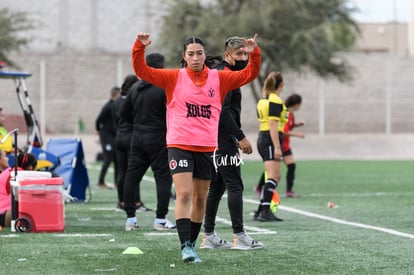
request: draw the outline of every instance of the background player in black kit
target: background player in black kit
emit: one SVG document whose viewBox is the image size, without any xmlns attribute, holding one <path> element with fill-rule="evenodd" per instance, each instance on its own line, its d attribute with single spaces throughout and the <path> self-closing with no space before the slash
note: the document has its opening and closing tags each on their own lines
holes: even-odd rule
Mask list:
<svg viewBox="0 0 414 275">
<path fill-rule="evenodd" d="M 116 131 L 113 118 L 113 104 L 114 100 L 120 96 L 120 87 L 113 87 L 111 90 L 111 97 L 109 101 L 103 106 L 95 122 L 95 129 L 99 136 L 102 149 L 103 163 L 100 171 L 98 183 L 98 188 L 111 189 L 105 182 L 105 177 L 108 169 L 111 163 L 114 162 L 114 183 L 115 185 L 118 173 L 115 150 L 115 143 Z"/>
<path fill-rule="evenodd" d="M 117 161 L 118 171 L 118 175 L 117 179 L 116 184 L 118 195 L 118 202 L 117 209 L 123 209 L 124 207 L 123 191 L 124 187 L 125 177 L 127 170 L 129 156 L 131 136 L 132 134 L 132 123 L 129 122 L 120 117 L 120 113 L 123 106 L 127 98 L 129 92 L 134 83 L 136 83 L 139 79 L 134 75 L 129 75 L 125 77 L 125 78 L 123 83 L 121 87 L 121 96 L 116 99 L 113 103 L 113 116 L 114 122 L 116 129 L 115 148 Z M 136 203 L 137 211 L 142 212 L 149 210 L 143 204 L 140 200 L 140 196 L 139 189 L 137 189 L 137 201 Z"/>
<path fill-rule="evenodd" d="M 253 239 L 244 232 L 243 223 L 243 200 L 242 196 L 244 187 L 242 182 L 240 165 L 239 160 L 239 148 L 245 153 L 249 154 L 253 152 L 251 144 L 241 129 L 240 112 L 241 114 L 241 90 L 239 88 L 228 93 L 224 100 L 220 117 L 218 136 L 219 149 L 216 154 L 217 171 L 211 182 L 207 200 L 204 226 L 205 230 L 200 248 L 228 248 L 242 250 L 246 250 L 264 248 L 263 244 Z M 241 37 L 229 37 L 225 43 L 224 59 L 216 68 L 220 70 L 230 70 L 234 71 L 243 69 L 248 64 L 248 54 L 241 49 L 245 46 Z M 217 235 L 214 231 L 216 217 L 219 204 L 224 192 L 227 188 L 228 200 L 228 206 L 231 218 L 233 231 L 233 240 L 231 245 Z M 227 163 L 224 166 L 225 161 L 220 161 L 227 159 Z"/>
</svg>

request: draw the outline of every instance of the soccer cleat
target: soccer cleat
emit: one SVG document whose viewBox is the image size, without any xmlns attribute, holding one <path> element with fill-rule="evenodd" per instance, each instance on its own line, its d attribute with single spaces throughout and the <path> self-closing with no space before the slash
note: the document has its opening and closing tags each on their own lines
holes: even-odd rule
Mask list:
<svg viewBox="0 0 414 275">
<path fill-rule="evenodd" d="M 176 225 L 175 225 L 168 220 L 166 218 L 165 221 L 161 223 L 155 222 L 154 221 L 153 228 L 153 229 L 161 231 L 166 230 L 172 230 L 176 229 Z"/>
<path fill-rule="evenodd" d="M 259 214 L 257 218 L 257 220 L 262 222 L 277 221 L 282 221 L 284 220 L 277 217 L 268 209 L 266 210 L 262 210 Z"/>
<path fill-rule="evenodd" d="M 214 232 L 212 235 L 208 235 L 204 234 L 203 233 L 202 242 L 200 246 L 200 249 L 206 249 L 225 248 L 229 248 L 232 246 L 228 242 L 222 239 Z"/>
<path fill-rule="evenodd" d="M 276 220 L 274 220 L 280 222 L 284 220 L 280 218 L 275 215 Z"/>
<path fill-rule="evenodd" d="M 238 250 L 247 250 L 260 249 L 264 248 L 264 244 L 253 239 L 248 235 L 246 233 L 242 234 L 244 235 L 238 236 L 235 234 L 233 234 L 233 239 L 231 249 Z"/>
<path fill-rule="evenodd" d="M 125 231 L 133 231 L 138 229 L 139 227 L 140 226 L 136 223 L 130 223 L 126 222 L 125 227 Z"/>
<path fill-rule="evenodd" d="M 192 245 L 193 253 L 195 257 L 194 258 L 193 263 L 197 264 L 202 262 L 195 249 L 195 242 L 193 242 Z"/>
<path fill-rule="evenodd" d="M 192 245 L 188 242 L 186 242 L 181 252 L 182 256 L 182 259 L 184 263 L 190 263 L 194 262 L 196 256 L 195 256 L 194 252 L 193 245 Z"/>
</svg>

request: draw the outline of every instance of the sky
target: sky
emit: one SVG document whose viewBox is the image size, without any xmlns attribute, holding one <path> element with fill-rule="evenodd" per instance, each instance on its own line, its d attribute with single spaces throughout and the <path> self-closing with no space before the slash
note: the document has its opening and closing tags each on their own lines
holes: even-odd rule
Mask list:
<svg viewBox="0 0 414 275">
<path fill-rule="evenodd" d="M 412 13 L 412 5 L 414 5 L 414 0 L 350 0 L 353 2 L 359 7 L 360 11 L 359 13 L 355 13 L 354 17 L 356 21 L 365 23 L 370 22 L 386 22 L 393 21 L 395 17 L 400 22 L 406 22 L 408 23 L 411 19 Z"/>
</svg>

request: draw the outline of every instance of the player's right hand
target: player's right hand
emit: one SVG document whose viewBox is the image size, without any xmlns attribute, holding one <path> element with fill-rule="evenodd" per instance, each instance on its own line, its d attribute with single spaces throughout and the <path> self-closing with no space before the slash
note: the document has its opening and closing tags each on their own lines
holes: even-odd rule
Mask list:
<svg viewBox="0 0 414 275">
<path fill-rule="evenodd" d="M 149 37 L 150 37 L 150 34 L 148 33 L 143 32 L 139 32 L 137 35 L 137 40 L 141 41 L 141 43 L 145 46 L 146 46 L 150 45 L 152 41 L 151 41 Z"/>
</svg>

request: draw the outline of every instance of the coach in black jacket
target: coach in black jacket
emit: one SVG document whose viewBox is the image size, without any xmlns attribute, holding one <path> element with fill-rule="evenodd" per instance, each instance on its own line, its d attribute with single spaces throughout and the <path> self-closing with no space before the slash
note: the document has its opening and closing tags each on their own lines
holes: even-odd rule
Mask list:
<svg viewBox="0 0 414 275">
<path fill-rule="evenodd" d="M 121 112 L 121 117 L 133 124 L 133 129 L 128 167 L 125 180 L 124 191 L 125 210 L 127 215 L 127 221 L 125 227 L 126 232 L 138 228 L 138 224 L 135 213 L 135 197 L 136 191 L 147 169 L 151 167 L 154 174 L 156 184 L 157 202 L 156 218 L 154 222 L 154 229 L 161 230 L 176 229 L 174 225 L 166 219 L 171 193 L 172 179 L 168 165 L 168 156 L 166 144 L 166 98 L 165 91 L 142 80 L 133 85 Z M 160 68 L 164 67 L 164 57 L 160 54 L 149 54 L 146 58 L 147 65 L 156 68 Z"/>
<path fill-rule="evenodd" d="M 117 209 L 123 209 L 124 207 L 123 191 L 128 162 L 129 156 L 131 136 L 132 134 L 132 123 L 128 122 L 121 118 L 120 113 L 125 102 L 128 94 L 133 84 L 138 81 L 137 75 L 129 75 L 125 77 L 125 78 L 123 83 L 121 87 L 121 96 L 116 99 L 113 103 L 113 115 L 114 123 L 116 130 L 115 145 L 115 149 L 117 161 L 118 169 L 118 176 L 116 180 L 116 183 L 118 195 L 118 202 Z M 139 190 L 137 190 L 137 208 L 141 208 L 141 206 Z"/>
<path fill-rule="evenodd" d="M 252 153 L 252 148 L 251 144 L 242 131 L 240 118 L 241 114 L 241 101 L 242 97 L 240 88 L 239 88 L 228 93 L 225 98 L 222 107 L 219 124 L 218 139 L 219 150 L 215 152 L 214 162 L 216 170 L 216 175 L 212 180 L 210 186 L 207 200 L 204 226 L 205 230 L 200 248 L 229 248 L 241 250 L 259 249 L 265 247 L 262 243 L 255 240 L 248 236 L 244 230 L 243 219 L 243 184 L 240 166 L 242 162 L 241 158 L 239 154 L 239 148 L 244 153 L 248 154 Z M 244 46 L 243 39 L 239 37 L 230 37 L 225 43 L 224 60 L 216 68 L 220 70 L 230 70 L 234 71 L 243 69 L 248 64 L 248 54 L 243 51 Z M 227 200 L 232 224 L 233 234 L 233 240 L 231 245 L 220 237 L 214 232 L 216 215 L 218 210 L 219 203 L 226 189 L 228 196 Z"/>
</svg>

